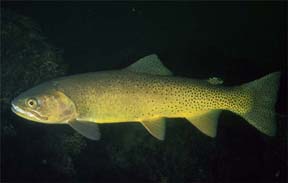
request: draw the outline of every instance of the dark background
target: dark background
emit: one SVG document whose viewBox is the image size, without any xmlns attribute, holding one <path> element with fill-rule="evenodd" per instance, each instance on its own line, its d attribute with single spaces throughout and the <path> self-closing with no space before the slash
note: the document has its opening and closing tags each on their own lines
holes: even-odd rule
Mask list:
<svg viewBox="0 0 288 183">
<path fill-rule="evenodd" d="M 39 25 L 47 41 L 61 51 L 64 59 L 64 63 L 68 68 L 67 75 L 80 73 L 122 68 L 149 54 L 156 53 L 167 67 L 176 75 L 194 78 L 207 78 L 217 76 L 223 78 L 226 85 L 235 85 L 250 81 L 275 71 L 282 71 L 281 84 L 277 106 L 277 112 L 282 115 L 279 119 L 279 130 L 277 136 L 273 138 L 265 136 L 250 126 L 242 119 L 228 112 L 223 112 L 219 120 L 218 137 L 211 139 L 201 134 L 184 120 L 172 120 L 167 132 L 166 142 L 157 142 L 148 135 L 144 137 L 145 149 L 140 143 L 122 153 L 130 141 L 118 141 L 112 138 L 125 138 L 119 133 L 129 133 L 129 126 L 115 126 L 109 125 L 104 128 L 102 142 L 92 142 L 87 139 L 87 147 L 73 160 L 76 173 L 69 175 L 63 175 L 52 168 L 36 163 L 41 157 L 34 159 L 30 156 L 23 154 L 26 144 L 17 145 L 17 153 L 11 141 L 1 141 L 6 150 L 2 152 L 1 175 L 2 180 L 6 182 L 38 181 L 115 182 L 191 182 L 195 181 L 202 182 L 286 182 L 287 162 L 286 156 L 287 150 L 287 117 L 282 117 L 287 114 L 286 79 L 286 40 L 286 7 L 284 2 L 235 3 L 221 2 L 198 2 L 194 3 L 184 2 L 159 2 L 155 3 L 113 2 L 40 2 L 4 2 L 1 7 L 21 15 L 29 17 Z M 106 150 L 109 146 L 118 148 L 116 155 L 124 161 L 115 161 L 111 157 L 115 151 Z M 45 150 L 31 149 L 38 156 L 45 156 Z M 149 150 L 149 144 L 155 148 L 153 154 Z M 18 124 L 25 120 L 14 117 Z M 10 151 L 14 154 L 13 158 L 7 158 Z M 38 124 L 35 130 L 45 128 Z M 181 136 L 181 130 L 190 131 Z M 141 134 L 146 130 L 137 127 Z M 17 167 L 17 161 L 25 164 Z M 130 164 L 122 167 L 121 162 Z M 160 173 L 146 173 L 151 171 Z"/>
</svg>

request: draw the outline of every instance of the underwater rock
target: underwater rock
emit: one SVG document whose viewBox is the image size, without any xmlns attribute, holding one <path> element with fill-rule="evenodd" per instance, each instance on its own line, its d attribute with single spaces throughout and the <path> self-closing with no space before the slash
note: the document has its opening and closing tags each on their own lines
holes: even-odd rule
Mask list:
<svg viewBox="0 0 288 183">
<path fill-rule="evenodd" d="M 28 18 L 14 13 L 8 10 L 1 9 L 2 13 L 1 22 L 2 20 L 1 33 L 1 69 L 1 81 L 6 81 L 1 83 L 1 103 L 2 113 L 10 111 L 10 103 L 11 99 L 26 89 L 46 80 L 59 76 L 64 75 L 65 71 L 65 67 L 60 52 L 55 48 L 46 42 L 46 39 L 41 35 L 41 31 L 38 25 Z"/>
<path fill-rule="evenodd" d="M 34 153 L 32 149 L 37 149 L 38 156 L 43 160 L 38 161 L 43 165 L 50 166 L 61 174 L 69 174 L 74 175 L 75 173 L 73 162 L 73 157 L 79 155 L 82 149 L 86 147 L 85 140 L 78 134 L 71 134 L 64 135 L 53 128 L 43 129 L 41 126 L 30 128 L 28 124 L 23 127 L 27 122 L 17 117 L 11 112 L 10 105 L 11 99 L 25 90 L 37 84 L 50 79 L 64 75 L 66 71 L 66 67 L 63 63 L 61 52 L 47 42 L 46 38 L 42 36 L 41 30 L 39 26 L 29 18 L 16 14 L 6 9 L 2 10 L 1 44 L 2 42 L 1 51 L 2 56 L 1 75 L 1 80 L 6 82 L 1 82 L 1 136 L 3 137 L 2 144 L 6 147 L 12 147 L 18 149 L 17 151 L 8 149 L 4 152 L 2 157 L 7 158 L 4 162 L 7 164 L 14 164 L 17 158 L 21 159 L 25 162 L 34 162 L 37 160 L 31 159 L 31 153 Z M 17 176 L 9 177 L 9 172 L 15 171 L 18 167 L 9 166 L 5 169 L 8 174 L 3 176 L 10 180 L 17 179 Z M 28 170 L 35 168 L 33 163 L 29 163 Z M 9 152 L 9 157 L 18 157 L 9 159 L 5 152 Z M 47 157 L 47 152 L 51 155 L 56 155 Z M 29 181 L 29 175 L 25 178 Z M 31 151 L 25 150 L 30 147 Z M 20 135 L 17 131 L 21 131 Z M 22 134 L 30 134 L 25 136 Z"/>
<path fill-rule="evenodd" d="M 1 48 L 2 60 L 1 67 L 6 69 L 1 69 L 1 80 L 6 82 L 1 82 L 1 102 L 8 103 L 11 99 L 11 98 L 28 88 L 46 80 L 59 76 L 64 75 L 65 69 L 60 51 L 55 48 L 46 42 L 46 39 L 41 34 L 39 26 L 30 19 L 16 14 L 5 9 L 2 14 L 1 41 L 2 45 Z"/>
</svg>

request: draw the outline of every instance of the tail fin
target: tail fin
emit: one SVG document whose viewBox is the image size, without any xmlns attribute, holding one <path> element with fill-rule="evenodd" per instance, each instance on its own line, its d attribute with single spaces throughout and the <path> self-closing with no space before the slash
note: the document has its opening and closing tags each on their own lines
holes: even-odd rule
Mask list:
<svg viewBox="0 0 288 183">
<path fill-rule="evenodd" d="M 244 114 L 240 115 L 244 118 L 252 125 L 260 131 L 265 134 L 273 137 L 276 133 L 277 126 L 276 122 L 276 118 L 274 110 L 277 99 L 278 88 L 279 86 L 280 72 L 274 72 L 254 81 L 247 83 L 241 86 L 251 91 L 253 99 L 253 105 L 250 111 Z"/>
</svg>

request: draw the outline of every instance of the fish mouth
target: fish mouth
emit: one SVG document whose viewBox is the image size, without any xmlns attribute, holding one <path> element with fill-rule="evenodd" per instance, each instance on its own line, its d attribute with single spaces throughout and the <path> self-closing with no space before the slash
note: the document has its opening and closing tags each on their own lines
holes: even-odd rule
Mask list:
<svg viewBox="0 0 288 183">
<path fill-rule="evenodd" d="M 14 112 L 17 115 L 23 118 L 35 121 L 42 122 L 48 119 L 47 117 L 44 117 L 37 113 L 38 112 L 32 111 L 26 111 L 15 105 L 16 104 L 11 103 L 12 105 L 11 109 L 13 113 Z"/>
<path fill-rule="evenodd" d="M 16 115 L 17 113 L 17 111 L 14 104 L 12 102 L 12 108 L 11 106 L 12 113 L 13 111 Z"/>
<path fill-rule="evenodd" d="M 21 117 L 25 117 L 25 114 L 29 114 L 29 113 L 23 110 L 19 107 L 17 106 L 12 103 L 11 102 L 12 106 L 11 109 L 13 112 Z M 27 115 L 30 116 L 32 115 Z"/>
</svg>

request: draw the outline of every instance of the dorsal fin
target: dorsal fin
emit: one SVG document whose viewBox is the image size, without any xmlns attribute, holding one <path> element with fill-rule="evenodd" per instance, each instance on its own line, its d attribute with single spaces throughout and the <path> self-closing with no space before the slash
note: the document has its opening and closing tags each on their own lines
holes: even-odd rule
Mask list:
<svg viewBox="0 0 288 183">
<path fill-rule="evenodd" d="M 155 75 L 161 75 L 165 76 L 172 75 L 172 72 L 164 66 L 156 54 L 152 54 L 142 58 L 136 62 L 132 64 L 126 68 L 124 69 L 133 72 L 150 74 Z"/>
</svg>

